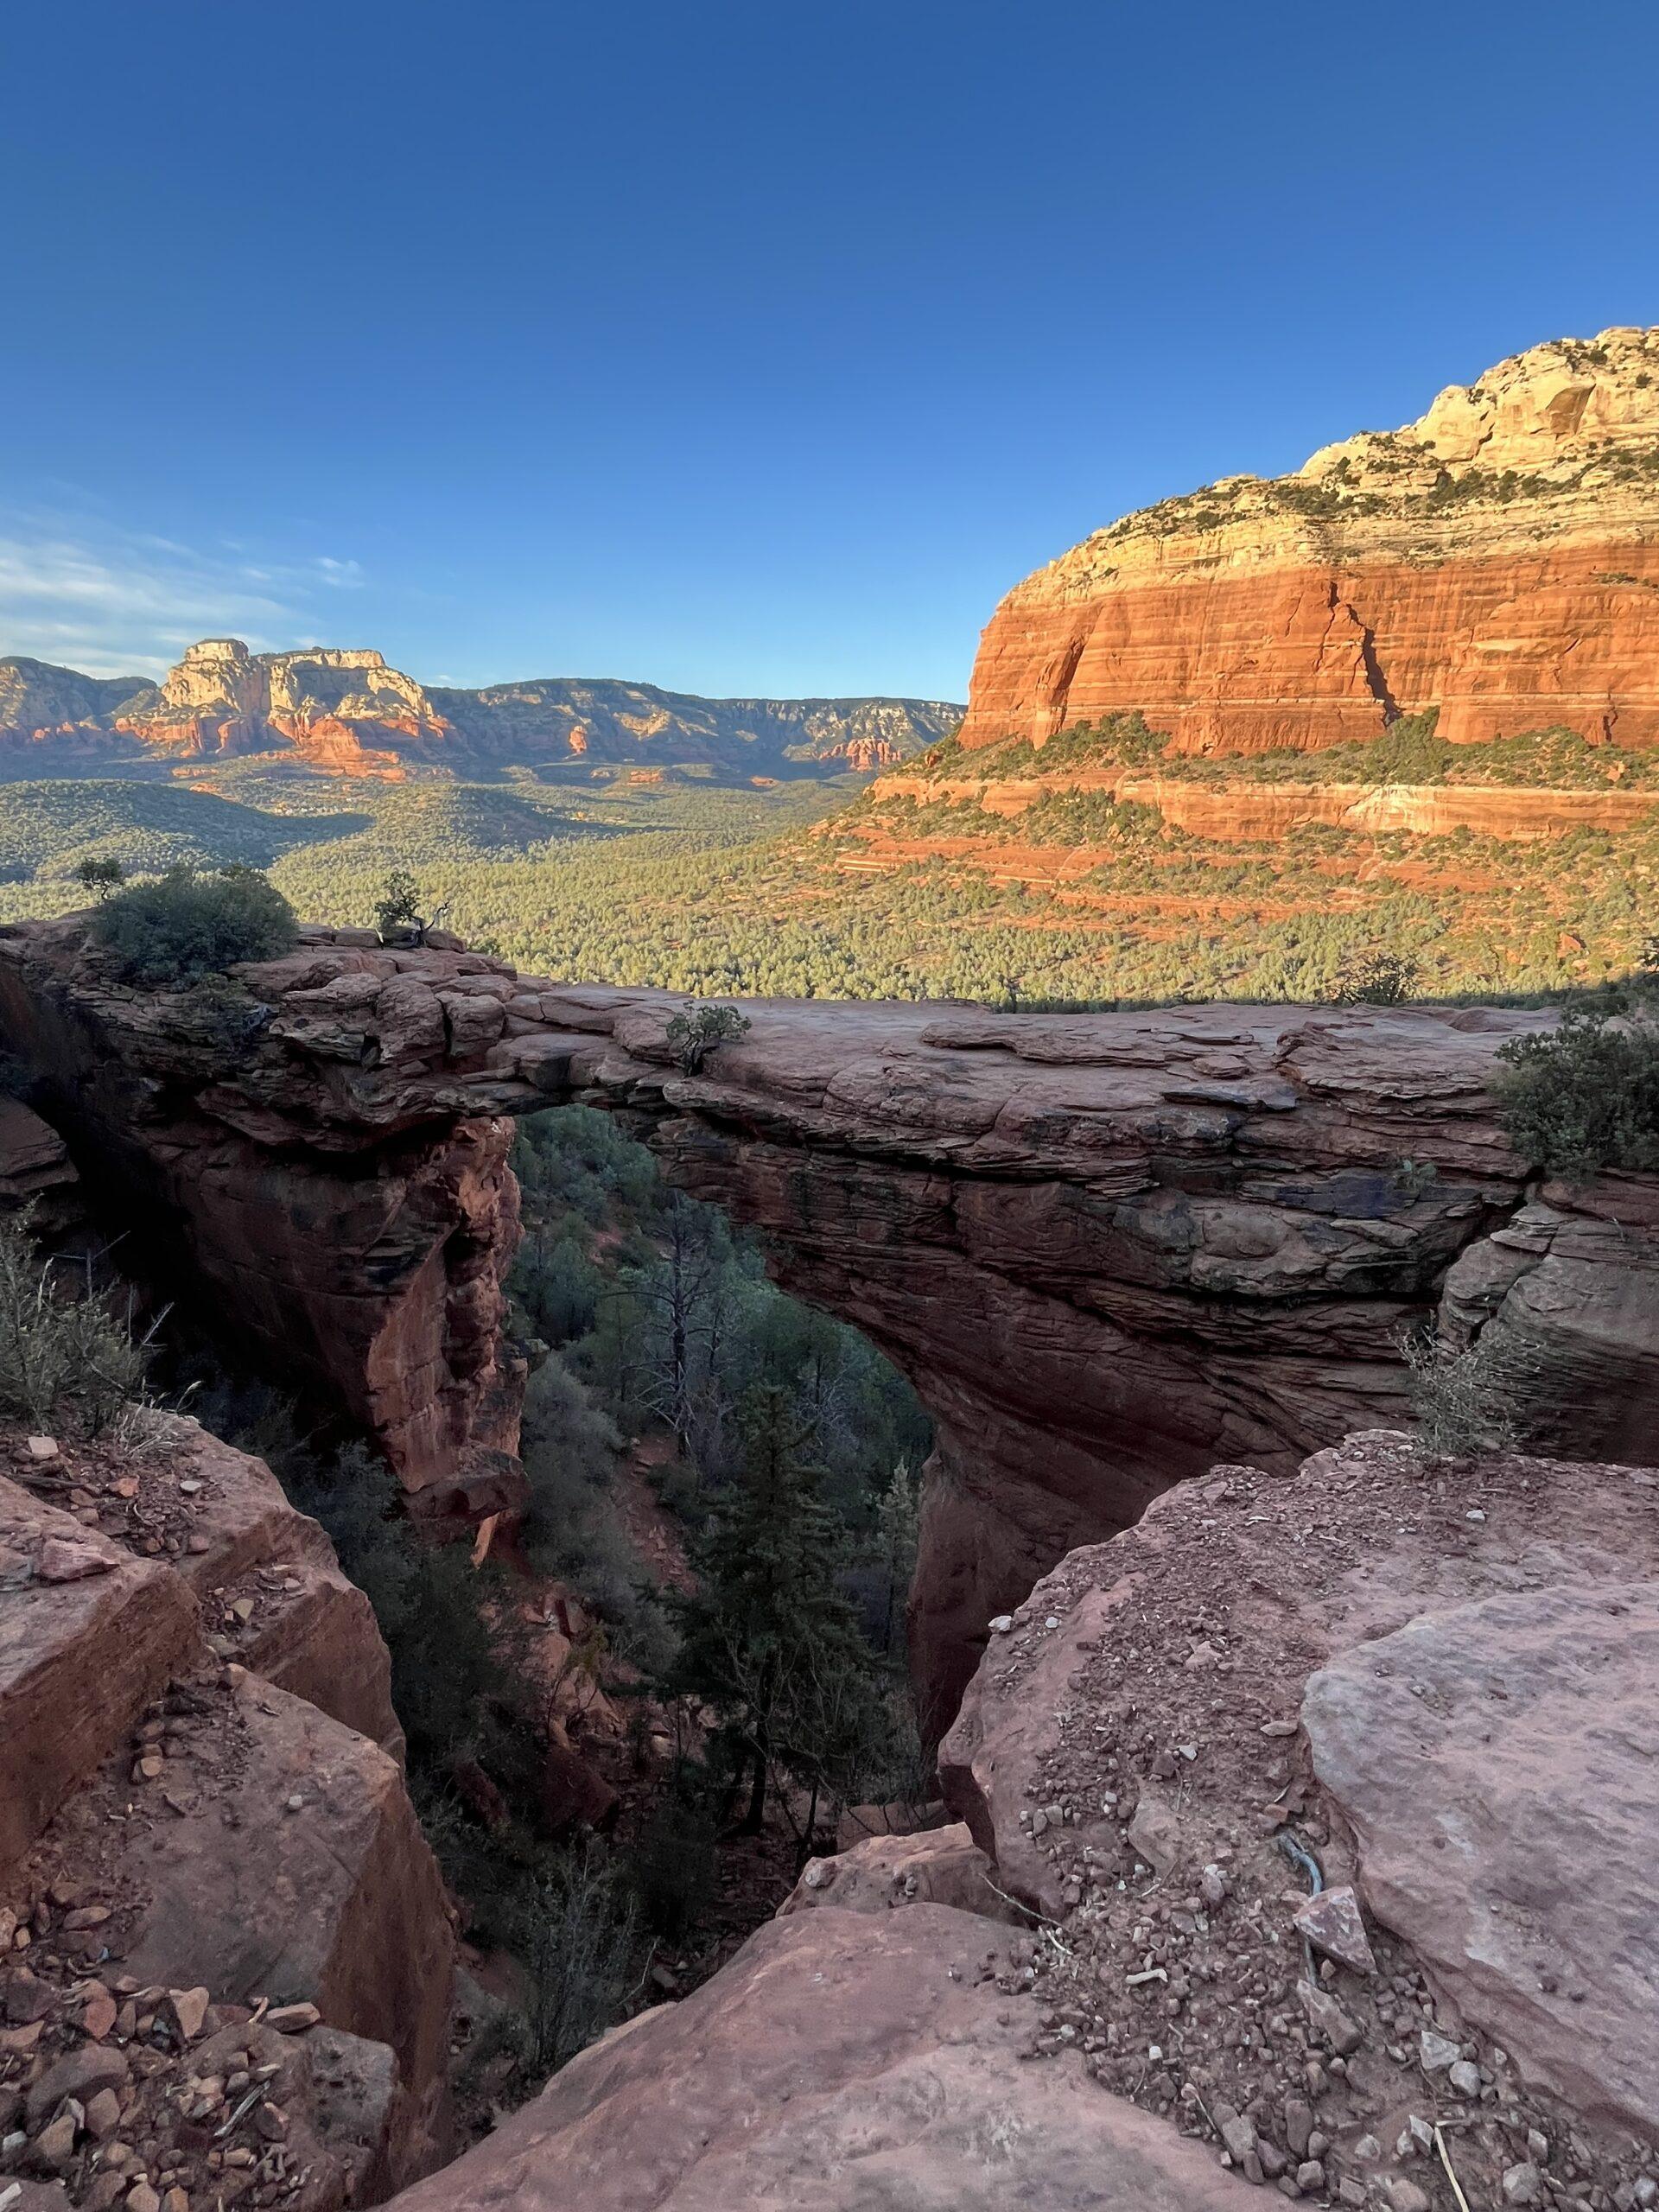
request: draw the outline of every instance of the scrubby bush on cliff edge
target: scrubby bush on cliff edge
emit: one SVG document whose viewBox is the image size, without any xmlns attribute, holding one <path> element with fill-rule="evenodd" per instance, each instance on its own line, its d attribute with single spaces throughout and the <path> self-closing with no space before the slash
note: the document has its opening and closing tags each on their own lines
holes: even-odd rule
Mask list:
<svg viewBox="0 0 1659 2212">
<path fill-rule="evenodd" d="M 207 874 L 183 866 L 172 868 L 156 880 L 131 887 L 105 899 L 90 918 L 90 936 L 111 954 L 120 980 L 144 988 L 181 987 L 226 971 L 238 963 L 272 958 L 291 949 L 297 938 L 296 918 L 286 899 L 257 870 L 238 865 Z"/>
<path fill-rule="evenodd" d="M 1538 1430 L 1537 1392 L 1541 1372 L 1536 1355 L 1523 1342 L 1488 1329 L 1467 1346 L 1457 1348 L 1430 1334 L 1405 1339 L 1402 1347 L 1408 1367 L 1414 1418 L 1422 1448 L 1431 1455 L 1459 1457 L 1523 1450 L 1535 1440 Z"/>
<path fill-rule="evenodd" d="M 29 1213 L 0 1221 L 0 1412 L 23 1420 L 35 1430 L 49 1432 L 66 1422 L 94 1435 L 121 1418 L 142 1387 L 146 1360 L 144 1347 L 134 1342 L 132 1332 L 102 1299 L 90 1295 L 78 1300 L 60 1294 L 51 1262 L 35 1243 Z"/>
<path fill-rule="evenodd" d="M 1503 1121 L 1514 1145 L 1530 1165 L 1567 1178 L 1584 1179 L 1605 1168 L 1659 1173 L 1659 1023 L 1644 1009 L 1616 1024 L 1607 1008 L 1594 1007 L 1569 1010 L 1555 1031 L 1515 1037 L 1500 1048 L 1496 1087 Z"/>
</svg>

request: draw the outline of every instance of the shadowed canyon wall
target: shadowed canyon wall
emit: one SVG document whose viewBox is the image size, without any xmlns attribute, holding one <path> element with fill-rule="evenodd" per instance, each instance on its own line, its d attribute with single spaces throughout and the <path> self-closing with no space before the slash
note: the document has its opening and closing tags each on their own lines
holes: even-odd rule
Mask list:
<svg viewBox="0 0 1659 2212">
<path fill-rule="evenodd" d="M 1639 1462 L 1653 1456 L 1659 1380 L 1659 1205 L 1650 1179 L 1612 1178 L 1584 1191 L 1536 1187 L 1496 1125 L 1486 1080 L 1498 1045 L 1551 1016 L 1489 1008 L 1334 1009 L 1235 1005 L 1081 1016 L 999 1015 L 964 1007 L 749 1001 L 750 1033 L 686 1075 L 668 1049 L 666 995 L 554 985 L 460 950 L 380 950 L 365 932 L 311 931 L 295 955 L 238 972 L 245 1001 L 137 994 L 112 984 L 73 918 L 0 931 L 0 1036 L 40 1073 L 35 1102 L 67 1138 L 83 1175 L 201 1274 L 218 1308 L 266 1362 L 378 1440 L 423 1514 L 474 1520 L 514 1504 L 519 1373 L 501 1346 L 502 1281 L 517 1236 L 507 1116 L 576 1097 L 626 1112 L 684 1185 L 762 1230 L 786 1286 L 862 1328 L 906 1370 L 939 1423 L 912 1618 L 915 1667 L 935 1720 L 952 1711 L 992 1617 L 1069 1549 L 1127 1525 L 1168 1484 L 1224 1459 L 1281 1468 L 1353 1427 L 1397 1421 L 1405 1398 L 1399 1338 L 1443 1300 L 1455 1329 L 1516 1333 L 1537 1364 L 1537 1395 L 1586 1450 Z"/>
</svg>

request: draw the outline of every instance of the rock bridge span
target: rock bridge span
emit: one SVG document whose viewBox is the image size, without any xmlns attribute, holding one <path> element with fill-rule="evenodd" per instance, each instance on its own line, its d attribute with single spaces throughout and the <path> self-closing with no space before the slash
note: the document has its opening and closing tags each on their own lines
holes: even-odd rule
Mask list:
<svg viewBox="0 0 1659 2212">
<path fill-rule="evenodd" d="M 1405 1404 L 1401 1337 L 1436 1309 L 1454 1336 L 1490 1329 L 1526 1338 L 1538 1394 L 1582 1456 L 1650 1460 L 1659 1425 L 1659 1184 L 1627 1176 L 1569 1191 L 1529 1179 L 1497 1124 L 1488 1082 L 1498 1046 L 1548 1015 L 1489 1007 L 1350 1009 L 1213 1005 L 1081 1015 L 1003 1014 L 966 1005 L 745 1001 L 751 1028 L 686 1074 L 666 1042 L 675 994 L 551 983 L 455 946 L 383 949 L 368 932 L 308 929 L 294 954 L 237 972 L 245 993 L 143 994 L 114 984 L 76 918 L 0 929 L 0 1041 L 31 1068 L 33 1102 L 63 1134 L 88 1185 L 159 1276 L 189 1283 L 264 1367 L 375 1439 L 424 1516 L 473 1522 L 514 1505 L 523 1370 L 503 1339 L 503 1280 L 518 1238 L 518 1192 L 508 1164 L 512 1116 L 576 1100 L 624 1112 L 681 1185 L 761 1230 L 780 1281 L 865 1331 L 907 1373 L 937 1421 L 912 1620 L 917 1681 L 936 1723 L 952 1711 L 990 1618 L 1070 1549 L 1126 1525 L 1168 1484 L 1225 1459 L 1283 1470 L 1350 1429 L 1396 1422 Z"/>
</svg>

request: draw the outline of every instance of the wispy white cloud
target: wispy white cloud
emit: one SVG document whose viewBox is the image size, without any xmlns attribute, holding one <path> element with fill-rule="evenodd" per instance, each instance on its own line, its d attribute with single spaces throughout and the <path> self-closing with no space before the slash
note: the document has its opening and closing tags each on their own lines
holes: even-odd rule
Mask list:
<svg viewBox="0 0 1659 2212">
<path fill-rule="evenodd" d="M 359 562 L 330 556 L 230 560 L 151 533 L 125 532 L 91 518 L 83 511 L 72 519 L 38 514 L 0 515 L 0 654 L 18 653 L 63 663 L 97 675 L 159 676 L 177 658 L 183 647 L 202 636 L 234 634 L 266 651 L 297 641 L 296 633 L 319 622 L 315 602 L 325 592 L 361 588 L 366 580 Z"/>
</svg>

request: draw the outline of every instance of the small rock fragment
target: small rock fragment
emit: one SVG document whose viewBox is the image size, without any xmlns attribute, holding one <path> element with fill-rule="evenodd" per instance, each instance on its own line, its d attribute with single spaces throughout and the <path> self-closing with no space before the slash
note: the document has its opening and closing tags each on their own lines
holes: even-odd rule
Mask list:
<svg viewBox="0 0 1659 2212">
<path fill-rule="evenodd" d="M 1431 2199 L 1426 2190 L 1415 2182 L 1407 2177 L 1396 2176 L 1389 2178 L 1384 2184 L 1384 2193 L 1390 2212 L 1432 2212 Z"/>
<path fill-rule="evenodd" d="M 71 1539 L 51 1536 L 43 1543 L 36 1567 L 37 1576 L 43 1583 L 63 1584 L 110 1573 L 117 1562 L 88 1545 Z"/>
<path fill-rule="evenodd" d="M 1335 2052 L 1344 2058 L 1358 2050 L 1363 2039 L 1362 2028 L 1329 1992 L 1305 1981 L 1298 1985 L 1299 1998 L 1310 2026 L 1330 2044 Z"/>
<path fill-rule="evenodd" d="M 1316 1948 L 1357 1972 L 1370 1974 L 1376 1971 L 1376 1960 L 1367 1936 L 1357 1895 L 1351 1885 L 1343 1885 L 1322 1891 L 1299 1906 L 1292 1916 L 1297 1929 Z"/>
<path fill-rule="evenodd" d="M 201 2034 L 211 1999 L 209 1990 L 204 1986 L 185 1990 L 170 1990 L 167 1999 L 168 2008 L 183 2041 L 187 2043 L 194 2041 Z"/>
</svg>

